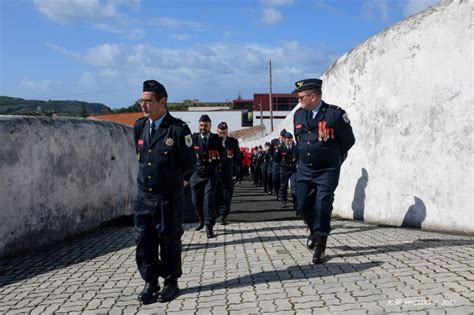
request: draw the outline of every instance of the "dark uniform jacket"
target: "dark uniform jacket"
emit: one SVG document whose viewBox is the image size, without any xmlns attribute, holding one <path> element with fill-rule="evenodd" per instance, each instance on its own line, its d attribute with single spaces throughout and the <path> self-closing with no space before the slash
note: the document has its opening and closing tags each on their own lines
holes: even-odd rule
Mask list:
<svg viewBox="0 0 474 315">
<path fill-rule="evenodd" d="M 161 124 L 156 130 L 154 137 L 150 140 L 150 120 L 147 118 L 141 118 L 136 121 L 134 128 L 134 134 L 137 156 L 139 162 L 138 185 L 139 190 L 147 194 L 152 197 L 158 198 L 160 195 L 165 194 L 183 186 L 183 180 L 187 180 L 191 177 L 194 164 L 194 155 L 192 149 L 192 142 L 190 129 L 182 120 L 176 119 L 167 112 Z"/>
<path fill-rule="evenodd" d="M 275 160 L 279 163 L 281 168 L 287 172 L 291 172 L 296 171 L 296 149 L 295 145 L 288 147 L 284 144 L 282 144 L 279 148 L 278 152 L 275 156 Z"/>
<path fill-rule="evenodd" d="M 349 120 L 344 110 L 337 106 L 323 102 L 314 120 L 308 115 L 308 111 L 301 108 L 296 111 L 294 115 L 294 133 L 296 137 L 298 154 L 298 158 L 304 165 L 313 169 L 320 169 L 330 167 L 339 167 L 346 157 L 349 150 L 354 144 L 355 140 Z"/>
<path fill-rule="evenodd" d="M 271 154 L 270 149 L 266 151 L 263 151 L 263 154 L 264 164 L 269 165 L 271 165 L 273 160 L 272 153 Z"/>
<path fill-rule="evenodd" d="M 223 148 L 222 163 L 222 167 L 221 172 L 227 175 L 233 176 L 237 176 L 237 166 L 240 161 L 239 159 L 240 151 L 238 143 L 238 140 L 232 137 L 226 137 L 225 142 L 220 138 Z"/>
<path fill-rule="evenodd" d="M 207 146 L 203 145 L 202 137 L 200 133 L 194 133 L 192 136 L 192 140 L 194 151 L 196 158 L 194 173 L 198 175 L 203 178 L 208 178 L 215 175 L 218 170 L 222 164 L 222 157 L 224 150 L 223 151 L 222 141 L 217 134 L 209 133 L 207 141 L 208 141 Z"/>
<path fill-rule="evenodd" d="M 275 153 L 278 153 L 279 148 L 282 143 L 279 138 L 274 138 L 276 139 L 272 139 L 271 141 L 269 150 L 272 158 L 275 159 Z"/>
</svg>

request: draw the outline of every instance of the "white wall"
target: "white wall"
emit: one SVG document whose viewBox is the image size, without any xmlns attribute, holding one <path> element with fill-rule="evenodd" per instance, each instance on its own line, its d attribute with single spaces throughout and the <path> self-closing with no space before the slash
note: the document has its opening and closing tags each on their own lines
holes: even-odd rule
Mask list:
<svg viewBox="0 0 474 315">
<path fill-rule="evenodd" d="M 339 105 L 346 110 L 351 121 L 356 138 L 356 143 L 343 166 L 334 204 L 334 214 L 347 218 L 360 217 L 369 222 L 388 224 L 399 226 L 404 222 L 425 229 L 469 233 L 474 233 L 473 180 L 473 61 L 472 5 L 469 1 L 449 0 L 396 24 L 339 58 L 323 76 L 323 97 L 326 102 Z M 278 129 L 285 127 L 293 129 L 291 116 Z"/>
<path fill-rule="evenodd" d="M 137 190 L 136 181 L 138 167 L 134 150 L 132 128 L 111 122 L 80 119 L 54 119 L 20 116 L 0 116 L 0 257 L 17 253 L 80 233 L 95 227 L 101 223 L 119 216 L 132 213 L 132 202 Z"/>
<path fill-rule="evenodd" d="M 269 133 L 271 132 L 271 122 L 270 118 L 264 118 L 266 117 L 270 117 L 270 111 L 262 111 L 262 116 L 264 117 L 263 122 L 266 132 Z M 290 111 L 274 111 L 273 113 L 273 117 L 286 117 L 292 112 Z M 260 119 L 260 113 L 259 111 L 255 111 L 253 112 L 254 118 L 254 126 L 259 125 L 260 125 L 261 120 Z M 276 130 L 279 125 L 283 122 L 285 118 L 274 118 L 273 121 L 273 129 Z"/>
</svg>

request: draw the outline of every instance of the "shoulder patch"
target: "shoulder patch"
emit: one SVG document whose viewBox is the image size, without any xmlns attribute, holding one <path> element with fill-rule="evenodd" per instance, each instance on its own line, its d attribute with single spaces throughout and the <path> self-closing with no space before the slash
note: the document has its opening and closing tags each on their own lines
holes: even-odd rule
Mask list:
<svg viewBox="0 0 474 315">
<path fill-rule="evenodd" d="M 350 121 L 348 117 L 347 113 L 344 113 L 342 116 L 343 120 L 347 123 L 348 123 L 349 125 Z"/>
<path fill-rule="evenodd" d="M 187 147 L 191 147 L 193 143 L 192 136 L 193 135 L 189 134 L 185 136 L 185 142 Z"/>
</svg>

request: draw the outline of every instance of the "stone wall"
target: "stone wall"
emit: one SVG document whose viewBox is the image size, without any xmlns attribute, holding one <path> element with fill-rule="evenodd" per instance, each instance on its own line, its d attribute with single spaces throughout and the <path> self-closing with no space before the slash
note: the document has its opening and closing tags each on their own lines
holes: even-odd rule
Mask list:
<svg viewBox="0 0 474 315">
<path fill-rule="evenodd" d="M 133 199 L 136 193 L 136 181 L 137 165 L 133 145 L 133 133 L 132 128 L 109 122 L 80 119 L 55 119 L 20 116 L 0 116 L 0 257 L 15 254 L 45 244 L 50 243 L 93 228 L 104 222 L 119 216 L 131 214 Z"/>
<path fill-rule="evenodd" d="M 335 195 L 334 214 L 346 218 L 355 218 L 369 222 L 460 233 L 474 233 L 473 180 L 474 169 L 473 164 L 473 60 L 472 45 L 473 41 L 472 4 L 466 0 L 447 0 L 405 20 L 376 35 L 338 59 L 323 75 L 323 98 L 326 102 L 343 107 L 348 113 L 356 138 L 356 143 L 342 169 L 340 183 Z M 293 131 L 292 114 L 278 128 Z M 275 137 L 278 131 L 264 139 L 242 144 L 250 146 Z"/>
</svg>

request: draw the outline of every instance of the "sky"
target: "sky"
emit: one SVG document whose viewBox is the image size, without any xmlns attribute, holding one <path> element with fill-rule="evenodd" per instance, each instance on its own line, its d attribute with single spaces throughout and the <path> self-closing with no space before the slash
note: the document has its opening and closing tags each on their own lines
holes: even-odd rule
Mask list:
<svg viewBox="0 0 474 315">
<path fill-rule="evenodd" d="M 168 89 L 168 102 L 181 102 L 186 99 L 196 99 L 202 102 L 222 102 L 235 99 L 240 95 L 244 99 L 252 99 L 254 93 L 269 93 L 269 59 L 272 64 L 272 93 L 290 93 L 294 88 L 294 82 L 302 79 L 319 77 L 342 55 L 361 44 L 371 37 L 408 17 L 436 4 L 438 0 L 125 0 L 0 0 L 0 95 L 32 99 L 77 100 L 102 103 L 112 108 L 129 107 L 140 97 L 143 80 L 154 79 L 162 83 Z"/>
</svg>

